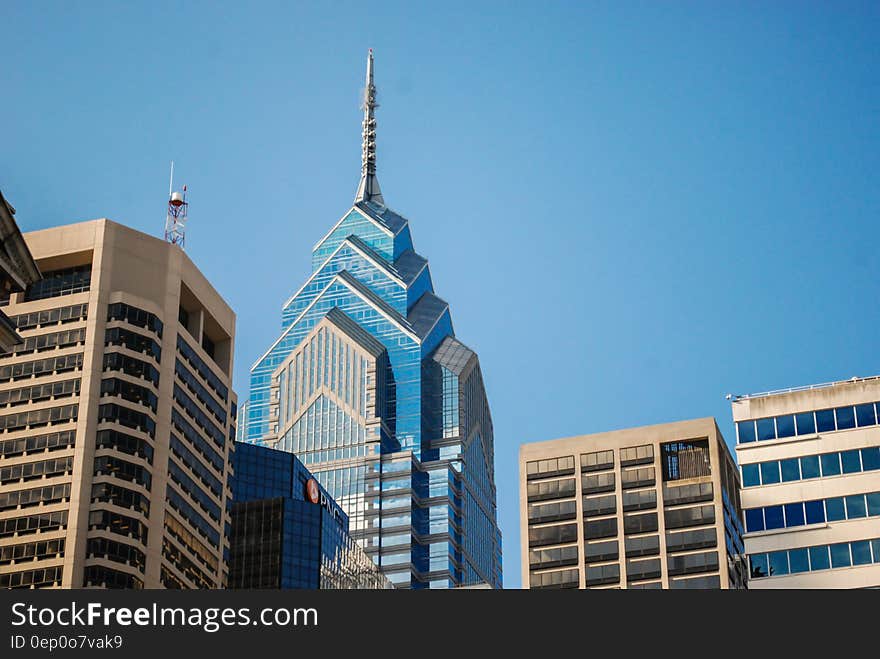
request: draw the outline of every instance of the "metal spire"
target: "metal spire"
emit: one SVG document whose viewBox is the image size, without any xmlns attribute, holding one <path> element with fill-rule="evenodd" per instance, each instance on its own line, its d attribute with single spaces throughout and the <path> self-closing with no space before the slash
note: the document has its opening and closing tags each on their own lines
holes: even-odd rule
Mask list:
<svg viewBox="0 0 880 659">
<path fill-rule="evenodd" d="M 369 48 L 363 106 L 364 114 L 362 136 L 362 169 L 361 176 L 355 199 L 355 203 L 363 201 L 371 201 L 384 207 L 384 202 L 376 175 L 376 122 L 374 114 L 375 108 L 379 106 L 376 100 L 376 88 L 373 82 L 373 51 Z"/>
</svg>

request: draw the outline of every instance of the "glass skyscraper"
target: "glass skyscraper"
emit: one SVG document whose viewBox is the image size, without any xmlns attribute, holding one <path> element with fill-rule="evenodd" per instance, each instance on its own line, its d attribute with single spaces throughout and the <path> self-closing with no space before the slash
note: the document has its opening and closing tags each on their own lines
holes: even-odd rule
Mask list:
<svg viewBox="0 0 880 659">
<path fill-rule="evenodd" d="M 234 502 L 231 514 L 229 589 L 375 589 L 392 588 L 391 584 L 348 533 L 348 518 L 294 454 L 236 441 L 233 463 L 235 474 L 232 484 Z"/>
<path fill-rule="evenodd" d="M 242 440 L 294 452 L 349 515 L 351 533 L 397 588 L 443 588 L 479 584 L 501 588 L 501 540 L 497 524 L 492 423 L 477 355 L 455 337 L 448 304 L 435 294 L 428 261 L 414 250 L 408 221 L 386 206 L 376 178 L 376 98 L 372 52 L 368 58 L 364 103 L 362 173 L 354 204 L 312 249 L 312 275 L 282 307 L 282 334 L 252 368 Z"/>
</svg>

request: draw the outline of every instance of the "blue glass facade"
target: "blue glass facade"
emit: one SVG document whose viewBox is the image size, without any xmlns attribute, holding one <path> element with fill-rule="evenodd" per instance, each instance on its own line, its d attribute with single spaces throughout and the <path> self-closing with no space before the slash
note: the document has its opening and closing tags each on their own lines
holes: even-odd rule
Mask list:
<svg viewBox="0 0 880 659">
<path fill-rule="evenodd" d="M 312 249 L 312 276 L 283 306 L 280 336 L 252 368 L 242 440 L 296 453 L 350 516 L 352 534 L 397 587 L 451 587 L 481 583 L 501 587 L 501 550 L 496 515 L 492 424 L 477 356 L 455 338 L 448 304 L 435 295 L 428 262 L 414 251 L 408 221 L 382 205 L 371 201 L 358 201 Z"/>
<path fill-rule="evenodd" d="M 313 476 L 298 458 L 290 453 L 238 442 L 234 455 L 233 504 L 231 537 L 230 588 L 316 589 L 321 588 L 383 588 L 391 585 L 348 534 L 348 517 L 323 488 L 319 486 L 319 504 L 307 499 L 306 484 Z"/>
</svg>

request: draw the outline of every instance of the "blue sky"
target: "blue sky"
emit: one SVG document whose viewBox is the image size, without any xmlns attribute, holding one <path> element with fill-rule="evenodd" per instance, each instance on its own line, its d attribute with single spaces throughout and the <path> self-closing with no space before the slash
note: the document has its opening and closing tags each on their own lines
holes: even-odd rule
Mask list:
<svg viewBox="0 0 880 659">
<path fill-rule="evenodd" d="M 516 450 L 523 442 L 713 415 L 730 443 L 733 433 L 725 392 L 744 393 L 880 373 L 877 236 L 880 201 L 880 7 L 877 3 L 737 2 L 418 3 L 14 2 L 0 4 L 4 46 L 0 188 L 17 209 L 23 231 L 104 216 L 156 235 L 162 234 L 170 159 L 191 200 L 187 251 L 238 314 L 235 384 L 244 399 L 249 367 L 278 334 L 280 306 L 308 275 L 310 248 L 349 207 L 359 176 L 360 118 L 358 106 L 366 49 L 374 47 L 378 89 L 378 173 L 387 204 L 410 219 L 416 248 L 430 260 L 437 293 L 451 303 L 457 336 L 479 352 L 495 423 L 497 485 L 507 587 L 520 585 Z"/>
</svg>

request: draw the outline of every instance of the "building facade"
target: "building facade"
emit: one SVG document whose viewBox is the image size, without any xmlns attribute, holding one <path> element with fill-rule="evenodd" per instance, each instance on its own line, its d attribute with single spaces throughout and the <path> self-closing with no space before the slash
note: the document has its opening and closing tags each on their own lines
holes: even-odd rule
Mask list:
<svg viewBox="0 0 880 659">
<path fill-rule="evenodd" d="M 37 282 L 42 277 L 15 220 L 15 210 L 0 193 L 0 352 L 8 351 L 22 339 L 2 308 L 8 305 L 11 294 L 23 292 L 27 287 Z"/>
<path fill-rule="evenodd" d="M 742 472 L 745 543 L 751 571 L 750 588 L 845 588 L 880 587 L 880 427 L 877 416 L 880 411 L 880 378 L 872 377 L 754 395 L 733 397 L 732 410 L 737 429 L 737 455 Z"/>
<path fill-rule="evenodd" d="M 362 172 L 354 204 L 313 248 L 311 276 L 282 307 L 282 334 L 252 368 L 244 439 L 295 453 L 348 514 L 352 535 L 396 586 L 401 588 L 452 587 L 482 582 L 501 587 L 501 542 L 497 524 L 492 423 L 477 355 L 454 336 L 449 305 L 435 293 L 427 260 L 414 250 L 408 221 L 386 206 L 375 175 L 376 97 L 370 53 L 364 106 Z"/>
<path fill-rule="evenodd" d="M 24 341 L 0 358 L 0 587 L 219 588 L 227 585 L 231 455 L 237 404 L 230 388 L 236 316 L 180 248 L 104 219 L 27 233 L 25 239 L 45 278 L 11 297 L 6 310 Z"/>
<path fill-rule="evenodd" d="M 230 589 L 381 589 L 394 587 L 348 533 L 348 517 L 296 456 L 289 452 L 238 442 L 233 459 L 234 467 L 232 521 L 230 544 Z"/>
<path fill-rule="evenodd" d="M 669 589 L 729 589 L 745 587 L 747 578 L 743 554 L 738 471 L 714 419 L 706 418 L 527 444 L 520 446 L 520 516 L 523 586 L 530 589 L 585 588 Z"/>
</svg>

